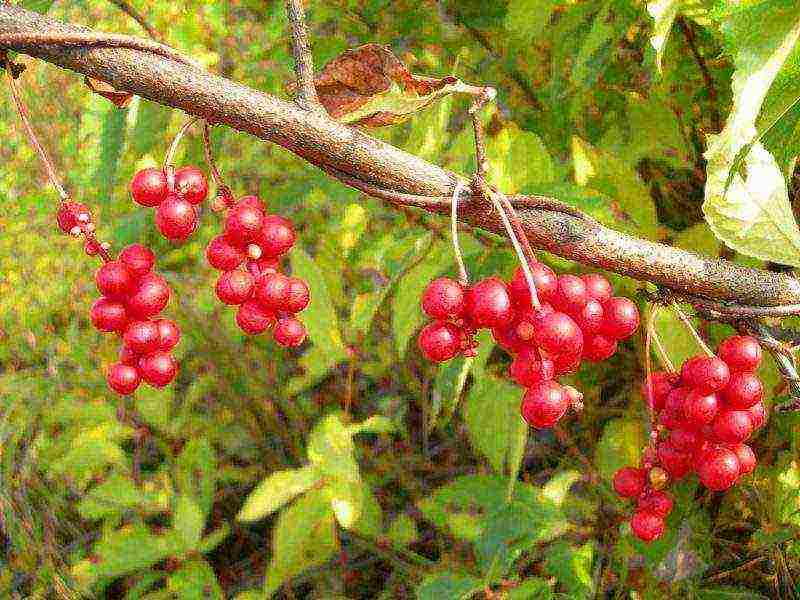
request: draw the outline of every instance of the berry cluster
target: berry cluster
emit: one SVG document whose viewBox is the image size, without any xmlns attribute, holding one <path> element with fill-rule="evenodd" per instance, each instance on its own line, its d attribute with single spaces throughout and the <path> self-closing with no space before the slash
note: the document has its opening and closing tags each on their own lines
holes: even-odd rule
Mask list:
<svg viewBox="0 0 800 600">
<path fill-rule="evenodd" d="M 571 408 L 580 409 L 582 396 L 576 389 L 558 384 L 556 378 L 577 370 L 583 358 L 596 363 L 609 358 L 616 352 L 617 342 L 631 336 L 640 323 L 637 306 L 627 298 L 613 297 L 613 289 L 606 278 L 598 274 L 587 274 L 580 277 L 567 274 L 558 276 L 546 265 L 536 262 L 529 266 L 541 307 L 533 308 L 530 289 L 522 269 L 518 268 L 508 284 L 495 276 L 466 287 L 449 278 L 439 278 L 429 284 L 422 298 L 422 310 L 434 320 L 423 328 L 418 339 L 418 345 L 425 357 L 434 362 L 447 361 L 458 354 L 473 355 L 475 351 L 474 335 L 478 328 L 490 328 L 496 342 L 514 356 L 509 371 L 510 379 L 527 389 L 521 404 L 522 416 L 532 427 L 550 428 Z"/>
<path fill-rule="evenodd" d="M 309 288 L 301 278 L 287 276 L 279 271 L 280 258 L 290 250 L 296 239 L 296 234 L 290 221 L 278 215 L 267 214 L 265 204 L 257 196 L 244 196 L 228 208 L 225 218 L 223 233 L 211 240 L 205 253 L 209 264 L 222 272 L 216 284 L 216 294 L 224 304 L 239 306 L 235 321 L 245 333 L 254 335 L 274 326 L 273 336 L 276 342 L 287 347 L 298 347 L 306 338 L 306 329 L 295 315 L 305 309 L 310 299 Z"/>
<path fill-rule="evenodd" d="M 138 204 L 148 207 L 156 207 L 155 222 L 158 229 L 165 238 L 174 241 L 184 241 L 194 232 L 198 224 L 198 213 L 195 207 L 206 199 L 208 192 L 208 181 L 201 170 L 193 166 L 186 166 L 176 170 L 171 167 L 165 169 L 155 168 L 145 168 L 136 173 L 131 182 L 130 189 L 133 198 Z"/>
<path fill-rule="evenodd" d="M 85 240 L 85 244 L 84 248 L 87 255 L 93 256 L 101 252 L 107 252 L 111 246 L 106 242 L 100 243 L 95 239 L 94 235 L 96 227 L 92 219 L 91 213 L 87 206 L 81 203 L 68 200 L 61 203 L 57 212 L 57 223 L 61 231 L 66 234 L 76 237 L 84 236 Z"/>
<path fill-rule="evenodd" d="M 626 498 L 639 498 L 639 505 L 630 523 L 634 534 L 642 540 L 652 541 L 664 532 L 664 518 L 669 511 L 661 510 L 672 501 L 660 500 L 657 510 L 642 499 L 650 498 L 661 487 L 694 471 L 705 488 L 715 491 L 723 491 L 734 485 L 740 477 L 754 471 L 757 457 L 751 447 L 744 443 L 766 420 L 762 384 L 755 372 L 762 358 L 762 351 L 757 340 L 749 336 L 732 336 L 721 343 L 716 357 L 696 356 L 685 361 L 679 373 L 656 372 L 641 387 L 646 402 L 658 417 L 658 426 L 654 438 L 654 445 L 645 452 L 641 468 L 625 467 L 615 474 L 613 483 L 617 493 Z M 667 495 L 659 491 L 659 497 Z"/>
</svg>

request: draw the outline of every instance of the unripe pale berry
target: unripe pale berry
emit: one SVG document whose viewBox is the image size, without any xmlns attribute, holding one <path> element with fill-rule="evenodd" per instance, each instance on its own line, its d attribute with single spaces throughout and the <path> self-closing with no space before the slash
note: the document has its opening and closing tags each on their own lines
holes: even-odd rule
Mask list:
<svg viewBox="0 0 800 600">
<path fill-rule="evenodd" d="M 259 235 L 265 220 L 264 214 L 260 209 L 246 205 L 240 206 L 238 204 L 229 210 L 224 222 L 224 234 L 226 239 L 232 244 L 243 248 L 248 243 L 254 241 Z"/>
<path fill-rule="evenodd" d="M 177 373 L 178 367 L 177 363 L 171 353 L 164 351 L 156 351 L 140 359 L 138 367 L 141 377 L 144 381 L 152 386 L 160 388 L 165 386 L 172 382 Z"/>
<path fill-rule="evenodd" d="M 160 343 L 160 333 L 157 324 L 152 321 L 132 321 L 123 334 L 123 343 L 135 353 L 141 355 L 146 355 L 159 349 Z"/>
<path fill-rule="evenodd" d="M 607 278 L 600 274 L 596 273 L 589 273 L 581 276 L 585 286 L 589 297 L 598 301 L 602 304 L 609 300 L 613 295 L 613 289 Z"/>
<path fill-rule="evenodd" d="M 441 321 L 433 321 L 424 327 L 421 331 L 418 337 L 418 347 L 426 358 L 433 362 L 443 362 L 449 360 L 455 356 L 460 352 L 463 335 L 460 329 L 453 324 Z"/>
<path fill-rule="evenodd" d="M 533 427 L 538 429 L 549 428 L 553 426 L 562 418 L 569 406 L 569 399 L 562 386 L 554 381 L 543 381 L 530 387 L 523 397 L 521 404 L 521 413 L 524 420 Z"/>
<path fill-rule="evenodd" d="M 759 342 L 754 338 L 750 336 L 732 336 L 723 341 L 720 345 L 718 350 L 718 354 L 721 359 L 726 362 L 731 371 L 751 372 L 757 370 L 762 358 L 762 351 Z"/>
<path fill-rule="evenodd" d="M 217 236 L 210 241 L 206 249 L 206 257 L 210 265 L 216 269 L 224 271 L 230 271 L 236 269 L 245 259 L 245 254 L 242 249 L 229 243 L 224 236 Z"/>
<path fill-rule="evenodd" d="M 103 264 L 95 273 L 95 281 L 98 290 L 102 295 L 112 299 L 123 300 L 130 294 L 134 286 L 134 279 L 128 267 L 119 261 L 113 260 Z"/>
<path fill-rule="evenodd" d="M 276 320 L 275 314 L 267 311 L 251 298 L 239 306 L 236 317 L 236 321 L 240 328 L 246 333 L 250 335 L 255 335 L 261 333 L 275 324 Z"/>
<path fill-rule="evenodd" d="M 152 167 L 143 169 L 136 173 L 130 184 L 130 190 L 134 201 L 143 206 L 154 207 L 160 204 L 166 199 L 168 192 L 168 188 L 166 176 L 162 169 Z"/>
<path fill-rule="evenodd" d="M 645 510 L 637 510 L 632 517 L 630 523 L 633 534 L 641 540 L 649 543 L 662 536 L 665 529 L 664 519 L 662 517 Z"/>
<path fill-rule="evenodd" d="M 274 273 L 267 273 L 259 277 L 255 285 L 255 292 L 254 296 L 257 301 L 268 310 L 275 311 L 284 311 L 289 298 L 290 288 L 290 282 L 289 278 L 281 273 L 276 272 Z"/>
<path fill-rule="evenodd" d="M 732 375 L 728 384 L 724 390 L 722 395 L 724 400 L 729 407 L 737 409 L 747 409 L 761 401 L 763 397 L 763 386 L 760 378 L 751 373 L 745 372 L 739 372 Z"/>
<path fill-rule="evenodd" d="M 135 292 L 128 299 L 127 304 L 130 315 L 139 319 L 145 319 L 153 316 L 162 311 L 169 301 L 170 295 L 170 290 L 169 286 L 164 278 L 152 272 L 151 272 L 139 279 Z"/>
<path fill-rule="evenodd" d="M 465 301 L 463 286 L 458 282 L 445 276 L 432 281 L 426 288 L 423 294 L 421 303 L 423 311 L 429 316 L 435 319 L 445 319 L 449 317 L 456 317 L 460 315 L 464 309 Z"/>
<path fill-rule="evenodd" d="M 731 444 L 735 444 L 743 442 L 749 438 L 753 431 L 753 424 L 749 412 L 742 410 L 727 410 L 719 413 L 714 420 L 712 424 L 712 431 L 717 440 Z"/>
<path fill-rule="evenodd" d="M 140 383 L 140 377 L 137 369 L 133 366 L 120 363 L 115 363 L 109 369 L 107 376 L 107 383 L 112 390 L 122 395 L 130 395 L 137 389 Z"/>
<path fill-rule="evenodd" d="M 506 284 L 500 279 L 496 277 L 490 277 L 476 283 L 467 290 L 465 296 L 465 313 L 470 321 L 475 327 L 484 328 L 498 327 L 509 323 L 513 320 L 514 312 Z"/>
<path fill-rule="evenodd" d="M 217 281 L 215 289 L 217 297 L 224 303 L 230 305 L 239 305 L 243 303 L 252 296 L 254 287 L 254 278 L 250 273 L 240 270 L 234 270 L 221 273 Z"/>
<path fill-rule="evenodd" d="M 174 321 L 167 319 L 159 319 L 155 321 L 159 330 L 160 350 L 164 351 L 168 351 L 174 348 L 180 341 L 181 333 L 177 325 Z"/>
<path fill-rule="evenodd" d="M 631 498 L 639 496 L 645 489 L 647 482 L 646 472 L 642 469 L 638 469 L 633 467 L 623 467 L 615 472 L 613 478 L 613 486 L 618 495 L 625 498 Z"/>
<path fill-rule="evenodd" d="M 141 244 L 131 244 L 123 249 L 120 253 L 119 258 L 120 262 L 126 265 L 134 278 L 140 278 L 151 271 L 155 263 L 155 254 L 148 248 Z"/>
<path fill-rule="evenodd" d="M 289 277 L 289 289 L 284 308 L 288 312 L 295 314 L 304 310 L 308 305 L 310 301 L 310 291 L 305 281 L 297 277 Z"/>
<path fill-rule="evenodd" d="M 622 297 L 612 297 L 603 305 L 604 311 L 604 322 L 600 331 L 606 335 L 615 339 L 620 340 L 630 337 L 636 330 L 639 324 L 639 312 L 637 306 L 630 299 Z"/>
<path fill-rule="evenodd" d="M 178 194 L 194 205 L 198 205 L 206 199 L 208 192 L 208 182 L 206 177 L 201 170 L 194 166 L 187 166 L 177 169 L 174 174 L 175 189 Z"/>
<path fill-rule="evenodd" d="M 296 235 L 292 223 L 288 220 L 278 215 L 267 215 L 264 219 L 258 237 L 258 242 L 266 256 L 277 257 L 289 251 L 296 241 Z"/>
<path fill-rule="evenodd" d="M 722 491 L 731 487 L 736 481 L 739 476 L 740 464 L 737 455 L 729 449 L 722 447 L 715 447 L 706 452 L 699 460 L 697 466 L 697 471 L 700 481 L 708 488 L 714 491 Z"/>
<path fill-rule="evenodd" d="M 184 241 L 195 231 L 198 221 L 196 209 L 189 201 L 175 194 L 171 194 L 156 208 L 155 222 L 158 229 L 166 239 L 174 241 Z"/>
<path fill-rule="evenodd" d="M 90 312 L 90 319 L 97 330 L 107 332 L 117 332 L 122 331 L 127 327 L 128 319 L 126 309 L 122 303 L 105 297 L 102 297 L 94 302 Z"/>
<path fill-rule="evenodd" d="M 302 344 L 306 337 L 306 330 L 303 324 L 297 319 L 293 317 L 284 317 L 277 322 L 273 334 L 275 341 L 279 344 L 286 347 L 296 347 Z"/>
<path fill-rule="evenodd" d="M 543 316 L 539 323 L 539 327 L 534 334 L 534 338 L 538 346 L 551 355 L 565 354 L 570 355 L 576 355 L 580 353 L 583 347 L 583 337 L 579 328 L 569 316 L 561 312 L 553 312 Z"/>
</svg>

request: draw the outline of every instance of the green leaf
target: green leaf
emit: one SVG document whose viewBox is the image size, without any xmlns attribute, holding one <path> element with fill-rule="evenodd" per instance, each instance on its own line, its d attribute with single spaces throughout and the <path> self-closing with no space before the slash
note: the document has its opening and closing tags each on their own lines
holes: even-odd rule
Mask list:
<svg viewBox="0 0 800 600">
<path fill-rule="evenodd" d="M 768 597 L 753 591 L 731 586 L 719 586 L 721 587 L 699 589 L 696 596 L 698 600 L 767 600 Z"/>
<path fill-rule="evenodd" d="M 343 424 L 338 414 L 330 414 L 322 419 L 313 429 L 309 435 L 307 452 L 310 462 L 322 474 L 328 477 L 354 482 L 359 481 L 359 471 L 355 456 L 355 449 L 350 428 Z"/>
<path fill-rule="evenodd" d="M 362 512 L 366 487 L 360 480 L 354 481 L 343 479 L 333 479 L 325 488 L 328 494 L 329 500 L 337 521 L 342 528 L 347 529 L 353 529 L 359 521 L 362 516 Z"/>
<path fill-rule="evenodd" d="M 573 484 L 580 480 L 582 476 L 580 472 L 573 470 L 566 470 L 553 475 L 543 487 L 542 492 L 543 497 L 551 501 L 555 506 L 561 506 L 564 502 Z"/>
<path fill-rule="evenodd" d="M 417 589 L 417 600 L 466 600 L 483 588 L 482 582 L 476 578 L 466 575 L 458 575 L 447 572 L 433 573 L 425 577 Z"/>
<path fill-rule="evenodd" d="M 594 557 L 594 549 L 592 543 L 588 542 L 582 546 L 577 548 L 571 546 L 566 542 L 554 542 L 546 551 L 545 568 L 548 573 L 556 577 L 558 581 L 568 592 L 570 598 L 579 599 L 590 598 L 592 594 L 592 568 Z"/>
<path fill-rule="evenodd" d="M 55 0 L 21 0 L 19 3 L 20 6 L 28 10 L 35 11 L 43 14 L 47 13 L 53 4 L 54 4 Z"/>
<path fill-rule="evenodd" d="M 170 556 L 179 555 L 182 550 L 181 545 L 175 537 L 171 535 L 158 536 L 151 533 L 145 524 L 137 523 L 118 530 L 107 533 L 93 548 L 98 560 L 94 563 L 93 570 L 98 576 L 113 578 L 147 568 Z"/>
<path fill-rule="evenodd" d="M 550 586 L 546 580 L 538 578 L 531 578 L 523 581 L 516 587 L 510 590 L 507 594 L 506 600 L 551 600 L 553 596 Z"/>
<path fill-rule="evenodd" d="M 300 498 L 280 514 L 273 530 L 272 543 L 272 555 L 265 578 L 264 592 L 267 597 L 271 597 L 285 582 L 311 567 L 323 564 L 336 554 L 339 544 L 336 534 L 334 516 L 328 497 L 324 490 L 312 490 Z"/>
<path fill-rule="evenodd" d="M 100 137 L 100 153 L 94 176 L 101 196 L 110 196 L 116 183 L 117 171 L 125 140 L 127 111 L 121 110 L 110 103 L 102 119 L 102 127 Z"/>
<path fill-rule="evenodd" d="M 237 521 L 248 522 L 260 520 L 277 510 L 300 494 L 306 492 L 320 481 L 320 475 L 314 467 L 307 466 L 302 468 L 280 471 L 273 473 L 264 479 L 248 496 L 242 508 L 237 516 Z"/>
<path fill-rule="evenodd" d="M 177 497 L 173 518 L 173 527 L 177 535 L 177 539 L 183 544 L 184 551 L 188 552 L 196 550 L 201 539 L 205 523 L 204 517 L 200 507 L 192 498 L 186 495 L 181 495 Z"/>
<path fill-rule="evenodd" d="M 438 368 L 431 395 L 432 400 L 429 418 L 428 430 L 432 431 L 436 427 L 443 428 L 450 422 L 463 392 L 470 371 L 474 361 L 474 357 L 466 357 L 460 356 L 442 364 Z"/>
<path fill-rule="evenodd" d="M 371 538 L 377 538 L 381 533 L 383 525 L 383 514 L 380 505 L 368 485 L 362 484 L 360 489 L 362 494 L 360 505 L 361 507 L 358 519 L 347 527 L 337 515 L 337 520 L 341 526 L 352 530 L 363 536 Z"/>
<path fill-rule="evenodd" d="M 548 24 L 555 8 L 559 4 L 559 0 L 509 0 L 505 22 L 505 28 L 513 37 L 515 42 L 523 46 L 528 46 L 539 36 Z"/>
<path fill-rule="evenodd" d="M 769 88 L 800 37 L 800 9 L 795 2 L 780 1 L 775 3 L 728 7 L 722 27 L 736 66 L 732 83 L 734 104 L 723 131 L 717 135 L 710 136 L 706 156 L 708 173 L 703 208 L 706 219 L 715 234 L 729 246 L 747 255 L 800 267 L 800 232 L 794 219 L 784 178 L 773 156 L 758 141 L 746 150 L 757 136 L 756 121 Z M 741 151 L 748 153 L 744 159 L 745 175 L 733 168 Z"/>
<path fill-rule="evenodd" d="M 183 564 L 178 570 L 171 574 L 167 580 L 167 590 L 182 600 L 224 600 L 224 595 L 211 566 L 204 560 L 193 560 Z"/>
<path fill-rule="evenodd" d="M 419 535 L 416 523 L 409 515 L 402 513 L 389 525 L 386 535 L 394 545 L 401 547 L 405 547 L 413 543 L 418 539 Z"/>
<path fill-rule="evenodd" d="M 177 459 L 175 475 L 177 488 L 183 493 L 190 496 L 195 500 L 205 516 L 209 516 L 213 502 L 217 475 L 217 464 L 215 452 L 208 440 L 203 437 L 190 439 L 186 444 Z"/>
<path fill-rule="evenodd" d="M 659 74 L 662 72 L 662 61 L 664 49 L 674 22 L 682 5 L 685 0 L 657 0 L 647 3 L 647 11 L 654 21 L 654 29 L 650 39 L 651 44 L 656 51 L 656 63 Z"/>
<path fill-rule="evenodd" d="M 487 157 L 490 167 L 490 178 L 493 184 L 509 193 L 521 191 L 539 185 L 553 182 L 556 176 L 554 163 L 540 138 L 534 133 L 522 130 L 514 123 L 506 125 L 496 136 L 487 139 Z"/>
<path fill-rule="evenodd" d="M 118 517 L 127 511 L 140 511 L 151 514 L 165 512 L 168 508 L 167 492 L 163 490 L 143 490 L 134 483 L 132 479 L 118 473 L 112 473 L 101 483 L 93 488 L 78 504 L 77 509 L 81 516 L 86 519 L 102 519 L 114 516 Z"/>
<path fill-rule="evenodd" d="M 594 462 L 603 478 L 610 481 L 615 471 L 622 467 L 639 464 L 640 453 L 645 443 L 645 433 L 641 421 L 620 418 L 607 421 L 602 436 L 596 447 Z"/>
<path fill-rule="evenodd" d="M 231 534 L 231 526 L 225 523 L 202 539 L 198 551 L 204 554 L 211 552 Z"/>
<path fill-rule="evenodd" d="M 394 431 L 396 427 L 392 420 L 382 415 L 374 415 L 359 423 L 349 427 L 352 436 L 361 433 L 370 433 L 374 434 L 385 433 L 390 433 Z"/>
</svg>

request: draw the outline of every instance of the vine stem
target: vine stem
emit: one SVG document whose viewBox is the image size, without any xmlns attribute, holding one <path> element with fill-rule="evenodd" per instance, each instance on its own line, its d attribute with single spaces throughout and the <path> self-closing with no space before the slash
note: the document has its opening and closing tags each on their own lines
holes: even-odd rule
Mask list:
<svg viewBox="0 0 800 600">
<path fill-rule="evenodd" d="M 688 317 L 680 308 L 677 303 L 673 299 L 671 306 L 675 313 L 692 335 L 703 351 L 710 357 L 715 357 L 715 354 L 705 342 L 696 330 Z"/>
<path fill-rule="evenodd" d="M 461 247 L 459 242 L 458 225 L 458 208 L 460 192 L 466 188 L 463 182 L 459 180 L 454 189 L 451 199 L 451 237 L 453 245 L 455 258 L 457 263 L 460 283 L 464 286 L 469 285 L 469 276 L 465 264 Z"/>
</svg>

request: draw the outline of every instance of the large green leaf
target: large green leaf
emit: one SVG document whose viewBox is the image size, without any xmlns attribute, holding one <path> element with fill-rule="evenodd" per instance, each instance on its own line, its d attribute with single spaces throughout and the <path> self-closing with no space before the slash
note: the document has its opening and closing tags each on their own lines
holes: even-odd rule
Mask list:
<svg viewBox="0 0 800 600">
<path fill-rule="evenodd" d="M 192 497 L 206 516 L 210 513 L 213 502 L 217 475 L 217 462 L 214 450 L 206 438 L 195 438 L 188 441 L 176 461 L 175 477 L 178 488 L 182 493 Z"/>
<path fill-rule="evenodd" d="M 466 357 L 460 356 L 439 366 L 431 395 L 432 402 L 427 427 L 431 430 L 437 427 L 443 427 L 449 423 L 461 397 L 474 361 L 474 357 Z"/>
<path fill-rule="evenodd" d="M 603 478 L 610 481 L 615 471 L 622 467 L 635 465 L 639 464 L 640 453 L 645 441 L 645 434 L 643 426 L 640 421 L 620 418 L 608 421 L 605 427 L 601 438 L 596 447 L 595 454 L 595 464 Z"/>
<path fill-rule="evenodd" d="M 182 545 L 185 552 L 195 551 L 197 549 L 201 539 L 205 524 L 204 515 L 199 505 L 190 496 L 184 495 L 180 495 L 177 499 L 175 506 L 173 517 L 173 528 L 176 534 L 176 538 Z"/>
<path fill-rule="evenodd" d="M 656 63 L 659 74 L 662 70 L 662 61 L 665 47 L 677 15 L 682 14 L 705 25 L 710 22 L 708 9 L 703 0 L 655 0 L 647 3 L 647 9 L 654 22 L 654 29 L 650 41 L 656 52 Z M 706 4 L 711 4 L 710 0 L 705 0 Z"/>
<path fill-rule="evenodd" d="M 592 568 L 594 557 L 594 548 L 591 541 L 577 548 L 571 546 L 566 542 L 556 542 L 548 548 L 545 564 L 547 572 L 556 577 L 560 585 L 566 589 L 570 598 L 577 600 L 592 597 L 592 589 L 593 585 Z"/>
<path fill-rule="evenodd" d="M 417 589 L 417 600 L 466 600 L 483 588 L 482 580 L 466 575 L 460 575 L 449 572 L 431 573 L 426 577 Z"/>
<path fill-rule="evenodd" d="M 237 520 L 245 522 L 260 520 L 280 508 L 300 494 L 308 490 L 320 480 L 320 475 L 313 466 L 307 466 L 302 468 L 279 471 L 271 474 L 263 480 L 258 485 L 248 496 L 243 506 L 237 516 Z"/>
<path fill-rule="evenodd" d="M 109 196 L 113 190 L 125 141 L 127 111 L 121 110 L 110 103 L 102 118 L 102 126 L 100 138 L 100 153 L 94 176 L 101 196 Z"/>
<path fill-rule="evenodd" d="M 213 570 L 209 563 L 199 558 L 185 563 L 167 578 L 167 590 L 177 598 L 184 600 L 224 600 L 224 594 Z"/>
<path fill-rule="evenodd" d="M 154 535 L 144 524 L 138 523 L 106 534 L 94 547 L 94 552 L 99 559 L 93 563 L 93 570 L 98 576 L 114 578 L 149 567 L 170 556 L 181 554 L 182 546 L 179 540 L 172 534 L 164 535 Z"/>
</svg>

